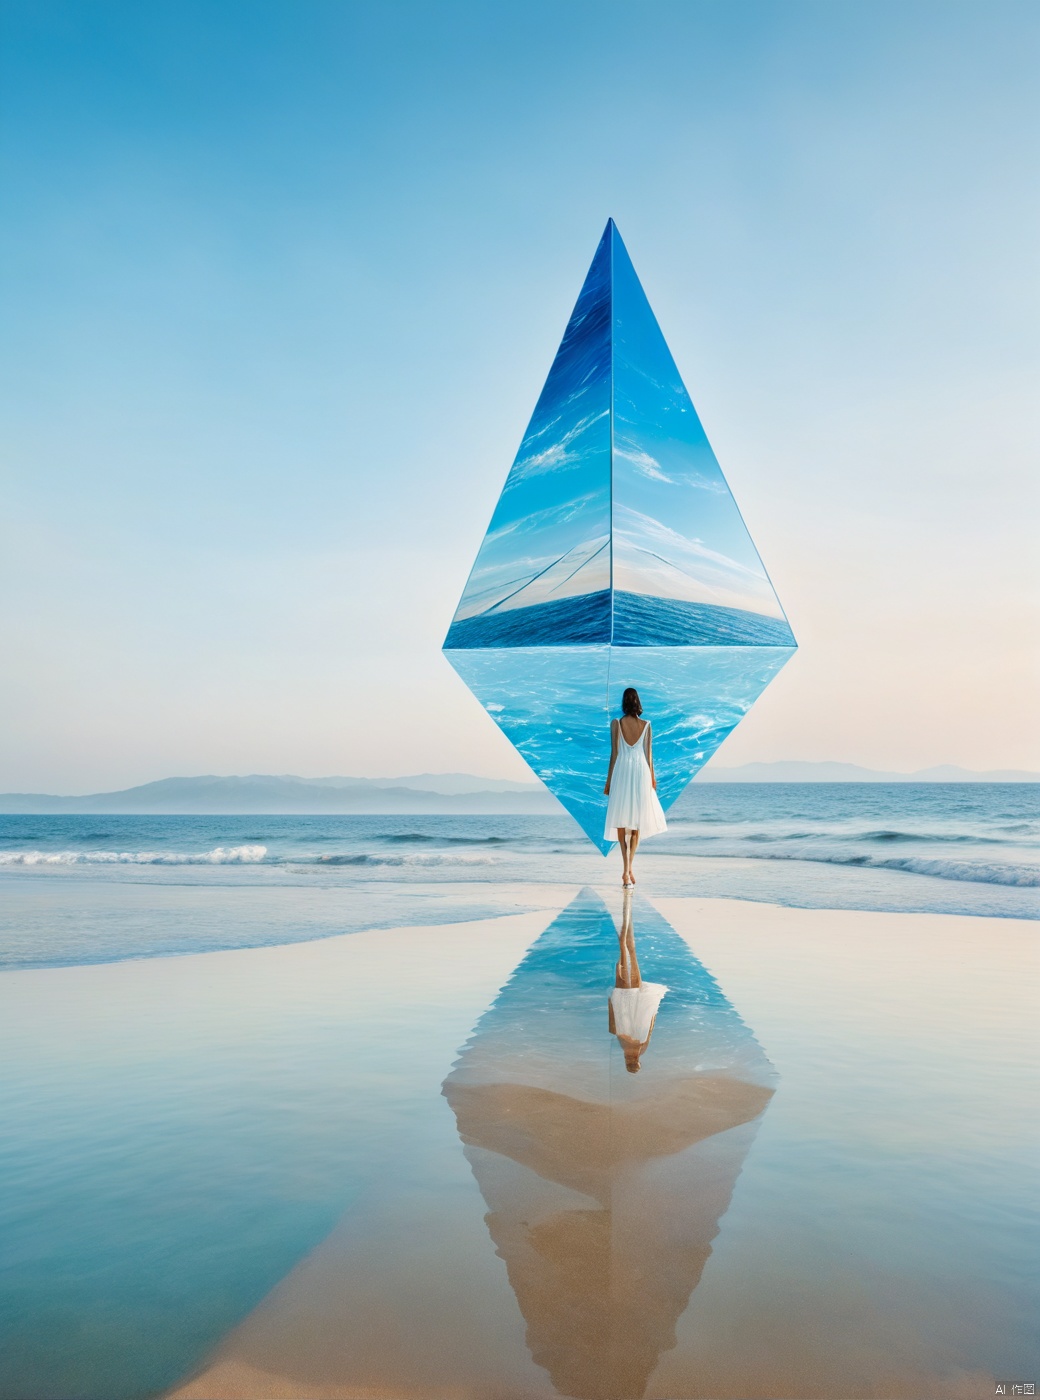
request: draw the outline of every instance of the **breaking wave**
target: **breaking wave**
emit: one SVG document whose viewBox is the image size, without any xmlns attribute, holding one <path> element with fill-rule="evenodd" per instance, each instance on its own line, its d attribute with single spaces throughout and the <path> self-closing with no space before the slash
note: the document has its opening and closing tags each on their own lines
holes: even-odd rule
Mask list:
<svg viewBox="0 0 1040 1400">
<path fill-rule="evenodd" d="M 888 869 L 948 880 L 1019 887 L 1040 887 L 1040 867 L 1023 864 L 962 861 L 909 856 L 903 857 L 888 857 L 865 854 L 825 853 L 804 851 L 779 852 L 735 851 L 726 854 L 766 860 L 797 860 L 862 868 Z"/>
<path fill-rule="evenodd" d="M 0 865 L 71 865 L 89 864 L 112 865 L 197 865 L 258 864 L 266 858 L 267 846 L 257 844 L 228 847 L 217 847 L 205 853 L 187 853 L 144 851 L 134 852 L 94 851 L 62 851 L 58 852 L 30 851 L 0 852 Z"/>
<path fill-rule="evenodd" d="M 740 840 L 747 843 L 773 844 L 821 841 L 883 848 L 901 844 L 956 846 L 961 845 L 981 846 L 986 845 L 1007 846 L 1011 844 L 1005 838 L 975 831 L 960 832 L 917 830 L 904 830 L 896 828 L 846 831 L 823 827 L 807 829 L 800 827 L 784 830 L 771 825 L 757 828 L 747 823 L 736 829 L 732 824 L 680 818 L 670 820 L 670 828 L 679 833 L 712 842 Z M 1023 823 L 1020 830 L 1032 836 L 1036 833 L 1036 825 Z M 1035 841 L 1020 842 L 1016 844 L 1035 845 Z"/>
</svg>

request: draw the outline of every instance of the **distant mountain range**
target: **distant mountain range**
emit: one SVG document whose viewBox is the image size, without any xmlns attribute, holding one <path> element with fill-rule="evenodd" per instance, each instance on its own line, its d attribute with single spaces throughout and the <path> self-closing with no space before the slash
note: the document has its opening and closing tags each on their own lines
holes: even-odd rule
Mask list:
<svg viewBox="0 0 1040 1400">
<path fill-rule="evenodd" d="M 121 791 L 74 796 L 21 793 L 0 794 L 0 812 L 7 814 L 82 813 L 201 814 L 399 813 L 547 814 L 561 811 L 558 804 L 540 783 L 486 778 L 468 774 L 450 773 L 379 779 L 344 777 L 308 779 L 290 775 L 209 776 L 165 779 Z M 1016 770 L 976 772 L 948 765 L 907 773 L 882 772 L 844 763 L 779 762 L 750 764 L 732 768 L 706 768 L 696 781 L 703 783 L 894 782 L 1040 782 L 1040 774 Z"/>
<path fill-rule="evenodd" d="M 253 812 L 269 814 L 338 813 L 548 813 L 560 810 L 557 803 L 540 784 L 448 773 L 388 779 L 337 777 L 310 779 L 289 775 L 208 776 L 164 779 L 125 790 L 74 797 L 39 794 L 0 794 L 0 811 L 7 813 L 107 813 L 232 814 Z"/>
<path fill-rule="evenodd" d="M 953 765 L 941 765 L 908 773 L 874 770 L 853 764 L 827 761 L 823 762 L 780 761 L 768 763 L 754 763 L 732 768 L 706 768 L 697 780 L 705 782 L 877 782 L 892 783 L 951 782 L 995 782 L 1040 783 L 1040 773 L 1017 770 L 972 771 Z"/>
</svg>

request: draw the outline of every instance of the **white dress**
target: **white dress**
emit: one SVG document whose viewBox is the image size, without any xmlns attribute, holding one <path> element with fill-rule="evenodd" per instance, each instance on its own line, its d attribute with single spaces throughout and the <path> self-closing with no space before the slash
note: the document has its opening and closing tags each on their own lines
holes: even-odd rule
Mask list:
<svg viewBox="0 0 1040 1400">
<path fill-rule="evenodd" d="M 649 1037 L 654 1018 L 661 1002 L 668 989 L 665 985 L 644 981 L 637 988 L 614 988 L 610 994 L 610 1002 L 613 1012 L 615 1033 L 643 1044 Z"/>
<path fill-rule="evenodd" d="M 646 751 L 651 725 L 646 723 L 634 744 L 627 743 L 619 720 L 617 724 L 617 756 L 611 777 L 604 836 L 605 840 L 616 841 L 618 827 L 638 830 L 642 839 L 665 831 L 668 827 L 653 784 Z"/>
</svg>

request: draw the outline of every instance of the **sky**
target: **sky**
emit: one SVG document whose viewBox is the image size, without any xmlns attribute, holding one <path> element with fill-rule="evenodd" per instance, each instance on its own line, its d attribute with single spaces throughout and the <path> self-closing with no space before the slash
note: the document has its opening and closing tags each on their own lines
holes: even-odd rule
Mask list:
<svg viewBox="0 0 1040 1400">
<path fill-rule="evenodd" d="M 1038 769 L 1036 388 L 1039 9 L 1018 0 L 822 0 L 525 0 L 521 3 L 169 0 L 6 0 L 0 15 L 0 395 L 0 791 L 89 792 L 177 774 L 265 772 L 378 775 L 454 770 L 521 778 L 526 770 L 439 653 L 440 646 L 607 218 L 613 216 L 801 647 L 719 753 L 715 764 L 825 758 L 902 771 L 942 763 Z"/>
</svg>

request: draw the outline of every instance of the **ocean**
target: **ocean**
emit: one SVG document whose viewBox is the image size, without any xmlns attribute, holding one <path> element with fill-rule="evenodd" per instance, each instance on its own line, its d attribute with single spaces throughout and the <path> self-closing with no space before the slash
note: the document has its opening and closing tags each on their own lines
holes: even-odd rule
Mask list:
<svg viewBox="0 0 1040 1400">
<path fill-rule="evenodd" d="M 0 815 L 0 967 L 57 966 L 292 942 L 367 929 L 483 918 L 537 908 L 533 887 L 613 884 L 619 876 L 617 853 L 603 860 L 568 817 L 450 815 L 310 816 Z M 652 897 L 695 895 L 744 899 L 799 907 L 948 913 L 1034 919 L 1040 916 L 1040 784 L 693 784 L 672 808 L 668 833 L 645 844 L 637 866 L 641 889 Z"/>
</svg>

